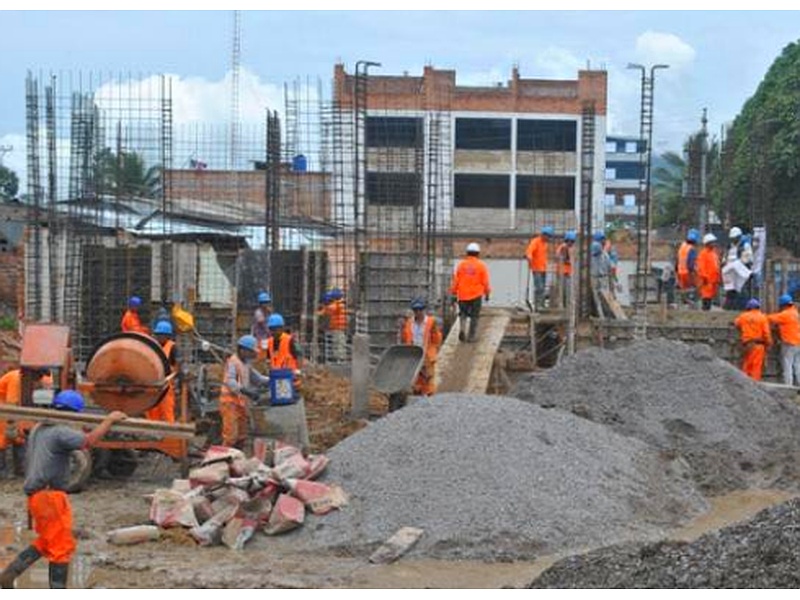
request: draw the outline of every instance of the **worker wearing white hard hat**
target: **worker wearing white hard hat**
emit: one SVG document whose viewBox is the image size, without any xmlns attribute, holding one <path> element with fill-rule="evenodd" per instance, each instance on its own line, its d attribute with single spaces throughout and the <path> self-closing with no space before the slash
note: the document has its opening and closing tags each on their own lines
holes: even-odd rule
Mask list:
<svg viewBox="0 0 800 600">
<path fill-rule="evenodd" d="M 698 255 L 696 268 L 699 294 L 701 299 L 702 306 L 702 310 L 710 310 L 712 303 L 716 298 L 721 278 L 720 263 L 716 248 L 717 239 L 714 234 L 708 233 L 703 238 L 703 242 L 704 246 Z"/>
<path fill-rule="evenodd" d="M 476 242 L 472 242 L 467 245 L 466 252 L 467 256 L 456 266 L 449 291 L 452 300 L 458 303 L 459 309 L 459 341 L 475 342 L 477 333 L 477 326 L 481 308 L 482 300 L 489 301 L 491 292 L 488 269 L 485 263 L 479 258 L 480 247 Z M 467 333 L 467 319 L 469 319 L 469 330 Z"/>
<path fill-rule="evenodd" d="M 744 236 L 741 228 L 733 227 L 728 231 L 729 244 L 724 256 L 722 267 L 722 280 L 725 293 L 725 300 L 723 306 L 726 310 L 743 310 L 748 294 L 743 294 L 743 289 L 751 278 L 754 259 L 753 249 L 748 239 Z"/>
</svg>

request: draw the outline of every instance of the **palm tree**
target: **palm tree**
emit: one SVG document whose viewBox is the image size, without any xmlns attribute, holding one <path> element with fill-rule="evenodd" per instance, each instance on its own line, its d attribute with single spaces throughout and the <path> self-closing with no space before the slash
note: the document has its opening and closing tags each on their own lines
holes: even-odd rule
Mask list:
<svg viewBox="0 0 800 600">
<path fill-rule="evenodd" d="M 157 165 L 146 168 L 144 160 L 136 151 L 122 151 L 118 154 L 106 147 L 95 156 L 95 178 L 97 193 L 116 196 L 154 198 L 160 196 L 161 182 L 161 167 Z"/>
</svg>

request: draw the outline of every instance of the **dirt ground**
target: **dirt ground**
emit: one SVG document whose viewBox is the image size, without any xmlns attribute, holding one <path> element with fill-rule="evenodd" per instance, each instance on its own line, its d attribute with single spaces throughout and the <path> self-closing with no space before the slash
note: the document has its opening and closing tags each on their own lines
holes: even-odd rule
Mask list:
<svg viewBox="0 0 800 600">
<path fill-rule="evenodd" d="M 114 546 L 106 543 L 106 532 L 116 528 L 147 523 L 149 503 L 146 497 L 157 488 L 169 485 L 172 477 L 177 475 L 177 468 L 162 458 L 154 459 L 127 481 L 94 480 L 84 492 L 72 496 L 75 529 L 80 548 L 71 568 L 70 587 L 79 588 L 449 588 L 522 588 L 560 557 L 539 557 L 530 561 L 507 562 L 404 560 L 385 566 L 370 565 L 366 556 L 342 556 L 331 553 L 299 554 L 292 550 L 290 537 L 267 537 L 260 533 L 241 551 L 233 551 L 223 546 L 210 548 L 197 547 L 183 530 L 168 530 L 160 541 L 131 546 Z M 749 518 L 761 509 L 790 498 L 786 492 L 753 490 L 731 494 L 713 500 L 711 511 L 668 537 L 690 541 L 707 531 Z M 31 535 L 26 529 L 25 501 L 19 480 L 0 481 L 0 566 L 4 565 L 27 543 Z M 43 561 L 17 583 L 22 588 L 47 588 L 47 571 Z"/>
</svg>

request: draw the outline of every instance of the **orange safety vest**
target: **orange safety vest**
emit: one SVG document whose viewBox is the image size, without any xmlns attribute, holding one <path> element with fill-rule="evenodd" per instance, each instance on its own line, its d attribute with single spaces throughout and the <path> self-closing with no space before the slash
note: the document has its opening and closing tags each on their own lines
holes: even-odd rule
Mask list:
<svg viewBox="0 0 800 600">
<path fill-rule="evenodd" d="M 221 393 L 220 398 L 220 403 L 237 405 L 242 407 L 246 407 L 246 400 L 244 396 L 236 392 L 226 385 L 229 370 L 231 365 L 235 366 L 236 378 L 236 384 L 240 390 L 246 385 L 247 371 L 247 367 L 237 355 L 233 354 L 228 359 L 225 364 Z"/>
<path fill-rule="evenodd" d="M 485 263 L 475 256 L 468 256 L 459 263 L 455 270 L 449 293 L 456 296 L 457 300 L 464 302 L 473 300 L 490 294 L 491 290 L 489 282 L 489 273 Z"/>
<path fill-rule="evenodd" d="M 690 273 L 688 265 L 688 260 L 690 252 L 695 246 L 685 241 L 681 245 L 678 252 L 677 273 L 680 276 L 688 276 Z"/>
<path fill-rule="evenodd" d="M 779 312 L 768 315 L 769 322 L 778 326 L 779 335 L 782 342 L 789 345 L 800 345 L 800 314 L 795 306 L 789 306 Z"/>
<path fill-rule="evenodd" d="M 528 260 L 530 269 L 532 272 L 542 273 L 547 271 L 547 252 L 548 246 L 544 236 L 539 235 L 532 238 L 526 250 L 526 256 Z"/>
<path fill-rule="evenodd" d="M 298 362 L 291 352 L 292 335 L 284 332 L 281 335 L 277 350 L 275 352 L 274 343 L 275 339 L 272 335 L 267 342 L 267 357 L 269 360 L 271 369 L 290 369 L 295 371 L 294 386 L 300 388 L 301 382 L 296 372 L 299 368 Z"/>
<path fill-rule="evenodd" d="M 441 333 L 436 326 L 436 318 L 428 314 L 424 319 L 423 342 L 422 347 L 424 351 L 426 359 L 430 362 L 435 362 L 438 354 L 438 349 L 441 342 Z M 405 319 L 401 334 L 401 343 L 405 345 L 413 345 L 413 329 L 414 317 L 412 316 Z"/>
<path fill-rule="evenodd" d="M 345 331 L 347 327 L 347 314 L 344 300 L 335 300 L 320 310 L 321 314 L 328 317 L 328 331 Z"/>
<path fill-rule="evenodd" d="M 564 242 L 557 247 L 556 254 L 559 260 L 559 271 L 562 276 L 571 276 L 572 272 L 572 246 Z"/>
<path fill-rule="evenodd" d="M 124 314 L 121 323 L 121 330 L 124 332 L 131 332 L 147 334 L 149 333 L 149 329 L 142 325 L 138 313 L 128 309 Z"/>
<path fill-rule="evenodd" d="M 772 339 L 769 325 L 769 321 L 766 315 L 759 310 L 753 309 L 741 313 L 734 321 L 734 325 L 741 331 L 741 343 L 755 342 L 759 342 L 768 346 L 772 344 Z"/>
</svg>

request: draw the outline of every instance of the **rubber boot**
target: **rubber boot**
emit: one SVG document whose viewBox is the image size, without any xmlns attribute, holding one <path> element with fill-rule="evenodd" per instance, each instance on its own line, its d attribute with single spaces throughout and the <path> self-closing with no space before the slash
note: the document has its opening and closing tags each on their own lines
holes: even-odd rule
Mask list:
<svg viewBox="0 0 800 600">
<path fill-rule="evenodd" d="M 6 449 L 0 449 L 0 479 L 5 479 L 8 475 L 6 455 Z"/>
<path fill-rule="evenodd" d="M 478 318 L 473 316 L 470 320 L 469 332 L 468 341 L 473 344 L 476 340 Z"/>
<path fill-rule="evenodd" d="M 459 319 L 459 341 L 462 342 L 466 341 L 466 318 L 462 316 Z"/>
<path fill-rule="evenodd" d="M 30 545 L 18 555 L 0 574 L 0 588 L 5 589 L 14 589 L 14 581 L 42 556 L 37 549 Z"/>
<path fill-rule="evenodd" d="M 67 587 L 68 573 L 69 563 L 49 563 L 49 587 L 52 589 L 66 589 Z"/>
<path fill-rule="evenodd" d="M 23 477 L 25 474 L 25 464 L 26 446 L 23 444 L 18 445 L 14 444 L 12 448 L 13 473 L 15 477 Z"/>
</svg>

